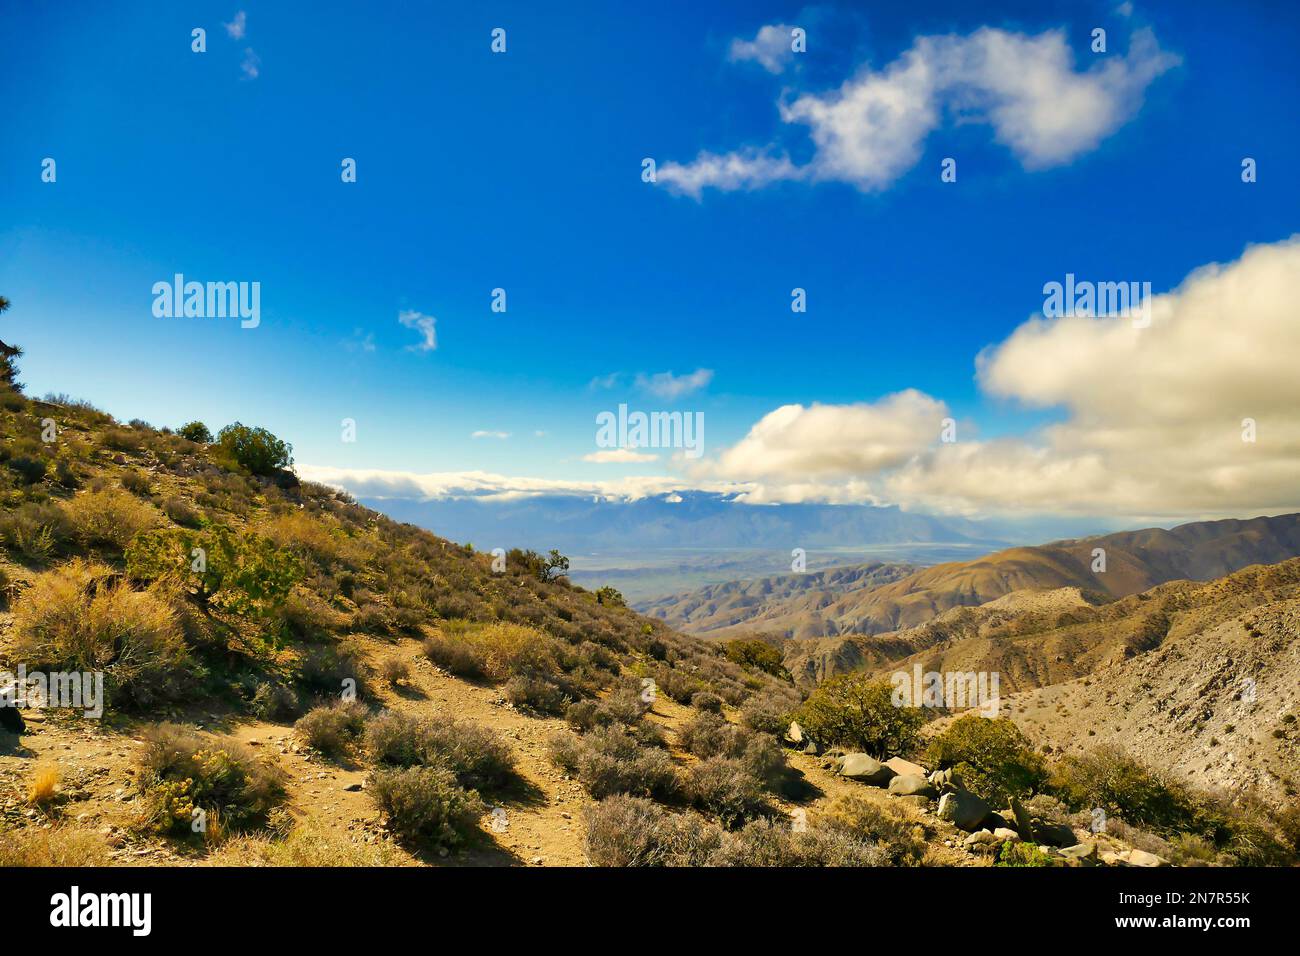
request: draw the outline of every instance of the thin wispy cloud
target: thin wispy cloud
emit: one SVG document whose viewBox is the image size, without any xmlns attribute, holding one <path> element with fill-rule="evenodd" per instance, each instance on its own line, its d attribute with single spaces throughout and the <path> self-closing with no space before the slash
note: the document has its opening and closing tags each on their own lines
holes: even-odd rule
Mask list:
<svg viewBox="0 0 1300 956">
<path fill-rule="evenodd" d="M 920 160 L 926 139 L 946 122 L 990 125 L 996 141 L 1010 149 L 1027 171 L 1063 165 L 1098 146 L 1136 113 L 1151 82 L 1180 63 L 1180 58 L 1161 49 L 1152 30 L 1140 28 L 1131 35 L 1127 55 L 1109 55 L 1085 69 L 1076 69 L 1074 53 L 1062 29 L 1032 35 L 985 27 L 965 36 L 921 36 L 908 50 L 880 69 L 861 68 L 835 91 L 803 94 L 777 104 L 783 123 L 806 127 L 814 149 L 811 159 L 801 165 L 789 159 L 788 150 L 775 143 L 718 153 L 702 150 L 693 161 L 662 163 L 656 179 L 673 191 L 699 198 L 706 188 L 728 191 L 757 189 L 779 181 L 846 182 L 865 192 L 885 190 Z"/>
<path fill-rule="evenodd" d="M 405 327 L 417 331 L 421 337 L 421 342 L 405 347 L 410 351 L 428 352 L 435 350 L 437 346 L 436 327 L 436 318 L 414 310 L 403 310 L 399 313 L 398 322 Z"/>
<path fill-rule="evenodd" d="M 246 33 L 246 11 L 240 10 L 235 15 L 232 21 L 223 25 L 228 36 L 232 39 L 238 40 L 243 39 Z"/>
<path fill-rule="evenodd" d="M 260 58 L 251 48 L 247 48 L 243 59 L 240 65 L 241 69 L 246 79 L 256 79 L 260 74 Z"/>
<path fill-rule="evenodd" d="M 792 27 L 784 24 L 762 26 L 752 40 L 734 39 L 729 47 L 728 58 L 733 62 L 753 62 L 758 64 L 769 73 L 778 74 L 783 72 L 794 56 L 792 40 Z"/>
<path fill-rule="evenodd" d="M 470 437 L 473 439 L 483 439 L 506 440 L 511 436 L 509 432 L 493 430 L 477 430 L 472 432 Z"/>
<path fill-rule="evenodd" d="M 616 372 L 594 378 L 588 384 L 588 389 L 601 390 L 611 390 L 631 386 L 637 390 L 665 400 L 673 400 L 703 389 L 710 384 L 714 375 L 713 369 L 700 368 L 691 373 L 679 375 L 671 371 L 652 373 L 641 372 L 631 375 L 621 372 Z"/>
<path fill-rule="evenodd" d="M 670 371 L 656 373 L 652 375 L 638 374 L 636 378 L 636 387 L 665 400 L 673 400 L 703 389 L 711 382 L 714 374 L 713 370 L 700 368 L 690 374 L 676 375 Z"/>
</svg>

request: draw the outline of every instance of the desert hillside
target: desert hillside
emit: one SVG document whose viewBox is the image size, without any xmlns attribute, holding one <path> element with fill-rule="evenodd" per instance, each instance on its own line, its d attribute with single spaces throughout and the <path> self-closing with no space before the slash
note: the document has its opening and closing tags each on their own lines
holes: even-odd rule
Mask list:
<svg viewBox="0 0 1300 956">
<path fill-rule="evenodd" d="M 1209 580 L 1253 564 L 1270 564 L 1300 555 L 1300 514 L 1191 523 L 1167 530 L 1155 528 L 1004 550 L 970 561 L 939 564 L 872 587 L 853 586 L 837 594 L 833 577 L 809 594 L 790 586 L 774 587 L 778 598 L 720 607 L 722 614 L 700 613 L 709 607 L 709 592 L 660 600 L 652 612 L 674 628 L 717 636 L 729 636 L 748 631 L 790 637 L 825 637 L 849 634 L 879 634 L 917 626 L 952 608 L 978 606 L 1015 591 L 1072 588 L 1116 598 L 1134 594 L 1165 582 L 1181 579 Z M 1105 551 L 1105 571 L 1093 571 L 1096 548 Z"/>
</svg>

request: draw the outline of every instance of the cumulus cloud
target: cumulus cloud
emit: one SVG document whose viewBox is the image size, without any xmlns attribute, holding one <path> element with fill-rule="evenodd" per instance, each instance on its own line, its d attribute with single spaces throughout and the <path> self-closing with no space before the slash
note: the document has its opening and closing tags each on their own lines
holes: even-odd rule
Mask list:
<svg viewBox="0 0 1300 956">
<path fill-rule="evenodd" d="M 945 414 L 943 403 L 917 392 L 898 393 L 872 405 L 786 406 L 766 415 L 744 439 L 698 472 L 757 481 L 747 500 L 869 500 L 928 510 L 973 514 L 1050 513 L 1161 519 L 1276 513 L 1300 507 L 1300 379 L 1295 372 L 1300 344 L 1300 246 L 1300 235 L 1280 243 L 1250 247 L 1237 261 L 1198 268 L 1176 289 L 1153 298 L 1148 328 L 1121 317 L 1031 318 L 976 360 L 980 385 L 990 395 L 1061 412 L 1063 420 L 1031 433 L 980 442 L 959 431 L 957 443 L 938 442 L 934 421 Z M 1243 420 L 1254 420 L 1256 441 L 1243 441 Z"/>
<path fill-rule="evenodd" d="M 426 352 L 435 350 L 437 346 L 436 331 L 436 318 L 413 310 L 403 310 L 399 313 L 398 322 L 405 327 L 416 330 L 420 333 L 421 339 L 419 343 L 407 346 L 408 350 Z"/>
<path fill-rule="evenodd" d="M 583 456 L 582 461 L 594 463 L 643 463 L 657 460 L 658 454 L 637 452 L 627 448 L 616 448 L 597 451 Z"/>
<path fill-rule="evenodd" d="M 1150 82 L 1179 63 L 1179 58 L 1162 50 L 1149 29 L 1134 31 L 1126 56 L 1110 55 L 1085 70 L 1076 69 L 1074 55 L 1062 29 L 1032 35 L 985 27 L 971 34 L 916 37 L 913 46 L 879 70 L 864 66 L 837 89 L 823 94 L 806 93 L 779 105 L 783 122 L 806 126 L 815 150 L 807 164 L 797 165 L 775 147 L 747 147 L 723 154 L 703 152 L 689 163 L 666 162 L 659 167 L 656 179 L 675 191 L 698 197 L 706 187 L 728 190 L 753 189 L 782 180 L 842 181 L 868 192 L 885 189 L 919 161 L 925 139 L 945 121 L 987 123 L 998 142 L 1008 147 L 1028 170 L 1060 165 L 1096 147 L 1135 113 Z"/>
<path fill-rule="evenodd" d="M 871 402 L 846 405 L 785 405 L 765 415 L 739 443 L 723 452 L 716 461 L 701 467 L 723 477 L 752 479 L 772 477 L 801 481 L 810 478 L 870 473 L 900 465 L 940 437 L 943 419 L 949 416 L 944 403 L 912 389 Z"/>
<path fill-rule="evenodd" d="M 793 58 L 792 27 L 784 24 L 761 26 L 753 40 L 733 39 L 729 49 L 729 59 L 734 62 L 743 62 L 748 61 L 757 63 L 770 73 L 775 74 L 781 73 Z"/>
</svg>

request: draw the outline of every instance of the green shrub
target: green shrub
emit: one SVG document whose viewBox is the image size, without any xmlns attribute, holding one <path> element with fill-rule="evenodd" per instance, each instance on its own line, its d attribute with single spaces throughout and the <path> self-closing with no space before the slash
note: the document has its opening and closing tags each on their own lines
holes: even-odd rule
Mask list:
<svg viewBox="0 0 1300 956">
<path fill-rule="evenodd" d="M 237 422 L 222 429 L 216 439 L 220 449 L 231 457 L 238 465 L 254 475 L 268 476 L 293 465 L 292 446 L 279 439 L 264 428 L 246 426 Z"/>
<path fill-rule="evenodd" d="M 206 425 L 200 421 L 192 421 L 180 427 L 178 434 L 182 437 L 195 443 L 206 444 L 212 442 L 213 438 L 212 434 Z"/>
<path fill-rule="evenodd" d="M 1042 847 L 1034 844 L 1015 841 L 1007 841 L 1001 845 L 998 858 L 993 865 L 999 867 L 1051 867 L 1055 865 L 1052 859 Z"/>
<path fill-rule="evenodd" d="M 266 616 L 279 607 L 303 574 L 301 564 L 289 553 L 278 549 L 268 540 L 251 533 L 238 534 L 223 526 L 214 525 L 201 531 L 171 528 L 142 533 L 132 542 L 126 554 L 128 572 L 138 580 L 174 580 L 184 584 L 193 598 L 205 606 L 211 604 L 239 615 Z"/>
<path fill-rule="evenodd" d="M 332 758 L 338 759 L 349 755 L 365 730 L 368 715 L 365 707 L 355 701 L 338 701 L 331 704 L 315 707 L 297 721 L 295 728 L 306 744 Z"/>
<path fill-rule="evenodd" d="M 458 783 L 455 775 L 445 767 L 434 765 L 375 770 L 369 779 L 368 793 L 387 817 L 389 827 L 403 839 L 435 849 L 451 849 L 463 843 L 476 831 L 478 819 L 486 809 L 476 790 L 466 790 Z"/>
<path fill-rule="evenodd" d="M 914 746 L 919 728 L 926 722 L 926 716 L 920 707 L 896 707 L 892 701 L 893 689 L 889 680 L 873 679 L 863 674 L 851 673 L 828 678 L 812 693 L 797 713 L 797 720 L 813 739 L 824 745 L 835 745 L 867 752 L 882 759 L 907 752 Z"/>
<path fill-rule="evenodd" d="M 24 455 L 18 455 L 9 459 L 7 463 L 9 468 L 15 472 L 23 483 L 29 485 L 38 483 L 46 477 L 48 466 L 45 460 L 35 457 Z"/>
<path fill-rule="evenodd" d="M 781 651 L 776 647 L 761 640 L 737 638 L 727 642 L 723 645 L 728 659 L 740 665 L 754 667 L 774 676 L 787 679 L 789 675 L 785 668 Z"/>
<path fill-rule="evenodd" d="M 925 753 L 926 764 L 937 769 L 955 769 L 969 790 L 999 806 L 1007 806 L 1010 797 L 1024 797 L 1041 788 L 1048 777 L 1045 761 L 1018 727 L 1008 718 L 987 718 L 974 714 L 967 714 L 957 719 L 943 732 L 930 740 Z"/>
</svg>

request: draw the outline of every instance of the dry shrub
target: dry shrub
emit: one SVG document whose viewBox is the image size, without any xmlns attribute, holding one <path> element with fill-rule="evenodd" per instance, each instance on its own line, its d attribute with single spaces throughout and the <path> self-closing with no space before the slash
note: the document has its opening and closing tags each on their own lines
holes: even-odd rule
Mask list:
<svg viewBox="0 0 1300 956">
<path fill-rule="evenodd" d="M 500 787 L 511 781 L 514 774 L 514 757 L 509 747 L 494 730 L 470 721 L 460 721 L 441 715 L 417 715 L 396 711 L 386 711 L 368 721 L 365 733 L 366 749 L 377 764 L 392 767 L 440 765 L 450 769 L 463 786 L 482 788 Z"/>
<path fill-rule="evenodd" d="M 681 790 L 681 781 L 671 757 L 662 750 L 654 747 L 646 748 L 633 736 L 621 727 L 608 726 L 598 728 L 581 737 L 565 734 L 552 739 L 551 756 L 556 764 L 576 777 L 593 798 L 602 799 L 617 794 L 652 797 L 658 799 L 673 799 Z"/>
<path fill-rule="evenodd" d="M 105 671 L 107 691 L 114 705 L 144 707 L 175 695 L 181 688 L 187 670 L 188 654 L 174 608 L 158 591 L 137 592 L 105 566 L 77 559 L 38 576 L 14 603 L 14 655 L 33 669 L 88 672 Z"/>
<path fill-rule="evenodd" d="M 230 832 L 267 827 L 286 802 L 285 774 L 267 757 L 261 757 L 233 741 L 210 740 L 177 725 L 163 723 L 145 733 L 145 745 L 138 758 L 137 787 L 145 799 L 146 814 L 159 832 L 188 836 L 196 809 L 206 812 L 211 823 L 217 820 Z"/>
<path fill-rule="evenodd" d="M 367 717 L 367 712 L 364 706 L 355 701 L 339 701 L 328 705 L 315 707 L 296 722 L 295 729 L 307 745 L 330 757 L 337 759 L 349 755 L 364 731 Z"/>
<path fill-rule="evenodd" d="M 123 552 L 138 533 L 157 526 L 161 520 L 156 509 L 128 493 L 110 488 L 84 492 L 72 498 L 64 507 L 75 537 L 84 545 L 92 547 L 107 547 Z"/>
<path fill-rule="evenodd" d="M 721 845 L 721 833 L 718 828 L 692 814 L 672 814 L 648 799 L 617 794 L 586 808 L 586 854 L 591 865 L 605 867 L 704 866 Z"/>
<path fill-rule="evenodd" d="M 484 813 L 485 807 L 477 792 L 463 789 L 452 770 L 436 765 L 377 770 L 370 776 L 368 793 L 387 817 L 389 827 L 403 839 L 435 849 L 449 849 L 463 843 L 476 831 L 478 818 Z"/>
<path fill-rule="evenodd" d="M 380 666 L 380 675 L 385 682 L 392 686 L 396 686 L 405 681 L 409 680 L 410 670 L 406 662 L 399 658 L 391 657 L 385 659 Z"/>
</svg>

